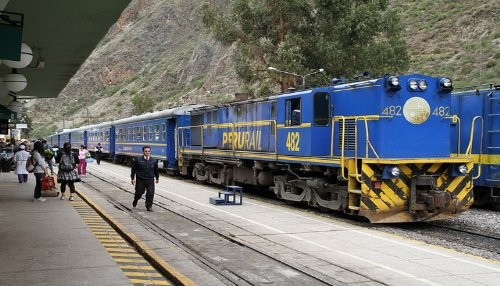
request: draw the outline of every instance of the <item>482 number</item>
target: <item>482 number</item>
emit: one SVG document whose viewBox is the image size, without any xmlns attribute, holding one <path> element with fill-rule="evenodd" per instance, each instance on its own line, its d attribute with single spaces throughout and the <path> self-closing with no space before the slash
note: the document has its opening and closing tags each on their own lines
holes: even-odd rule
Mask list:
<svg viewBox="0 0 500 286">
<path fill-rule="evenodd" d="M 298 132 L 288 132 L 286 143 L 286 148 L 287 146 L 288 151 L 300 151 L 299 145 L 300 139 L 300 133 Z"/>
</svg>

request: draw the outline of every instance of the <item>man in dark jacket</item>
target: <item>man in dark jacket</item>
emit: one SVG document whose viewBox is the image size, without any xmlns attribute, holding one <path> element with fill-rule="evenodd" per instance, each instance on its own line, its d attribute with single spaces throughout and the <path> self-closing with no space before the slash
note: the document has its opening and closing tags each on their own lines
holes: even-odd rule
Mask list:
<svg viewBox="0 0 500 286">
<path fill-rule="evenodd" d="M 143 150 L 143 155 L 135 159 L 132 165 L 131 174 L 131 182 L 135 187 L 135 192 L 133 204 L 134 209 L 136 207 L 137 203 L 146 190 L 146 199 L 145 206 L 148 211 L 152 212 L 152 207 L 155 187 L 154 182 L 156 177 L 156 183 L 160 182 L 159 181 L 159 176 L 158 163 L 156 159 L 151 158 L 151 149 L 149 146 L 145 146 L 141 149 Z"/>
</svg>

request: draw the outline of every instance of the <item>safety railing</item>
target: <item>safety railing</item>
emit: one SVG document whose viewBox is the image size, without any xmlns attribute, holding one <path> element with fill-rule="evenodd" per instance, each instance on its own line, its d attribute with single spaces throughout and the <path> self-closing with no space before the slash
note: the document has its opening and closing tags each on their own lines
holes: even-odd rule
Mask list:
<svg viewBox="0 0 500 286">
<path fill-rule="evenodd" d="M 270 148 L 271 141 L 274 141 L 274 149 L 271 154 L 277 155 L 277 125 L 275 120 L 263 120 L 261 121 L 244 122 L 234 123 L 208 124 L 190 126 L 178 127 L 178 131 L 180 135 L 180 141 L 178 145 L 180 150 L 184 151 L 187 145 L 192 146 L 191 142 L 187 142 L 185 134 L 186 130 L 193 132 L 193 129 L 199 129 L 200 143 L 199 147 L 201 148 L 202 155 L 204 155 L 205 150 L 208 146 L 205 146 L 205 135 L 204 137 L 205 130 L 212 128 L 217 129 L 230 128 L 231 132 L 231 148 L 234 157 L 238 149 L 236 148 L 237 144 L 237 132 L 241 131 L 240 128 L 252 128 L 268 126 L 270 127 L 268 135 L 268 146 L 267 150 L 271 149 Z M 221 135 L 217 135 L 217 142 L 216 144 L 219 148 L 221 144 L 220 140 Z M 190 139 L 192 140 L 193 137 L 191 133 Z"/>
<path fill-rule="evenodd" d="M 475 131 L 475 126 L 476 120 L 480 120 L 481 124 L 480 133 L 479 150 L 478 159 L 478 175 L 472 178 L 474 180 L 480 177 L 481 176 L 482 156 L 482 145 L 483 139 L 484 121 L 482 117 L 480 116 L 475 116 L 472 121 L 471 130 L 469 141 L 466 151 L 466 155 L 468 156 L 472 156 L 472 152 L 473 142 Z"/>
<path fill-rule="evenodd" d="M 348 179 L 345 173 L 345 152 L 346 120 L 354 120 L 355 124 L 354 125 L 354 159 L 358 159 L 358 123 L 361 119 L 364 123 L 365 131 L 365 158 L 368 159 L 369 157 L 369 150 L 371 150 L 377 159 L 380 159 L 373 145 L 370 140 L 370 137 L 368 125 L 368 121 L 375 120 L 379 120 L 382 118 L 392 118 L 392 116 L 366 115 L 362 116 L 336 116 L 332 118 L 332 129 L 330 157 L 334 157 L 335 125 L 335 121 L 342 125 L 339 130 L 340 138 L 340 160 L 341 174 L 344 179 Z M 353 174 L 356 178 L 357 181 L 361 183 L 360 176 L 357 165 L 356 163 L 355 170 L 355 174 Z"/>
</svg>

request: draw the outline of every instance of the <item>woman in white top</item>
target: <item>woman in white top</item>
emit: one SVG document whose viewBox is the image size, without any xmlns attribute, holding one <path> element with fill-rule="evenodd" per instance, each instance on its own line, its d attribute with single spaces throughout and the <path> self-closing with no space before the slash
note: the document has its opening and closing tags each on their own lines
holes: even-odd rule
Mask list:
<svg viewBox="0 0 500 286">
<path fill-rule="evenodd" d="M 85 176 L 86 174 L 87 161 L 86 163 L 87 154 L 89 154 L 89 152 L 85 147 L 84 145 L 81 145 L 79 151 L 78 156 L 79 160 L 78 169 L 78 174 L 81 175 Z"/>
<path fill-rule="evenodd" d="M 23 143 L 19 145 L 19 150 L 15 153 L 14 158 L 14 160 L 16 164 L 15 174 L 17 174 L 19 183 L 27 182 L 28 178 L 28 172 L 26 169 L 26 162 L 30 156 L 29 152 L 25 151 L 26 147 Z"/>
</svg>

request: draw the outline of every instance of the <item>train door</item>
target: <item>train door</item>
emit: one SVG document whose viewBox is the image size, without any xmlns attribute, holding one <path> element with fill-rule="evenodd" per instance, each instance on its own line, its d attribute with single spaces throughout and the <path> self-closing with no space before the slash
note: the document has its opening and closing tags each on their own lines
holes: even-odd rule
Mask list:
<svg viewBox="0 0 500 286">
<path fill-rule="evenodd" d="M 116 141 L 115 126 L 111 126 L 109 129 L 109 139 L 105 142 L 109 143 L 109 153 L 112 157 L 115 153 L 115 143 Z"/>
<path fill-rule="evenodd" d="M 294 98 L 289 98 L 285 100 L 285 123 L 283 127 L 278 129 L 278 154 L 298 155 L 302 155 L 303 151 L 301 140 L 301 132 L 302 122 L 304 118 L 303 113 L 304 110 L 301 97 Z"/>
<path fill-rule="evenodd" d="M 311 148 L 310 154 L 314 156 L 326 156 L 330 154 L 331 136 L 331 118 L 333 109 L 331 105 L 331 93 L 324 91 L 318 91 L 313 94 L 313 108 L 311 132 L 311 144 L 314 144 L 314 148 Z"/>
<path fill-rule="evenodd" d="M 167 169 L 172 169 L 175 165 L 176 160 L 177 156 L 176 152 L 177 148 L 176 143 L 177 142 L 176 137 L 177 118 L 173 117 L 175 118 L 171 118 L 167 119 L 166 138 L 165 137 L 166 143 L 166 147 L 167 165 Z"/>
</svg>

